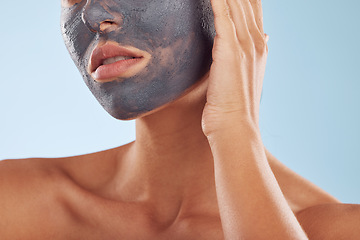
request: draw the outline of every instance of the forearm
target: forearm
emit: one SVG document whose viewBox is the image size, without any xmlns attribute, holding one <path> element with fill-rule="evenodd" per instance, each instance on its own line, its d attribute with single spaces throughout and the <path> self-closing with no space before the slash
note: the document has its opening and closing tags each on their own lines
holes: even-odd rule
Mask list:
<svg viewBox="0 0 360 240">
<path fill-rule="evenodd" d="M 307 239 L 305 234 L 286 201 L 273 174 L 267 161 L 260 134 L 257 129 L 249 124 L 243 124 L 235 127 L 228 131 L 220 131 L 208 136 L 214 159 L 216 188 L 221 219 L 224 231 L 225 239 L 280 239 Z"/>
</svg>

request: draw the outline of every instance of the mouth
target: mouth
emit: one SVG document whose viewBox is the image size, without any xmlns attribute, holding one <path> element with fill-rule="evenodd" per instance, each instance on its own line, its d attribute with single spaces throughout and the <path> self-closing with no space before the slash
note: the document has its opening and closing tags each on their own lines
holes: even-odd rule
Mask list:
<svg viewBox="0 0 360 240">
<path fill-rule="evenodd" d="M 89 74 L 93 77 L 95 81 L 100 82 L 107 82 L 117 80 L 120 78 L 128 78 L 134 76 L 146 67 L 151 57 L 149 53 L 138 49 L 131 46 L 121 46 L 115 42 L 107 42 L 102 45 L 98 45 L 93 51 L 90 58 L 90 62 L 88 68 Z"/>
</svg>

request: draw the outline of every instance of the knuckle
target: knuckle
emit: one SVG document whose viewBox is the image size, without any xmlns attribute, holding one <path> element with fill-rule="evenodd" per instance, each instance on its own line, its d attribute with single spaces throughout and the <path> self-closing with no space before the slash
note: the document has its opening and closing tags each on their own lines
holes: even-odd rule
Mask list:
<svg viewBox="0 0 360 240">
<path fill-rule="evenodd" d="M 248 58 L 248 56 L 246 52 L 242 51 L 238 51 L 236 56 L 239 60 L 243 60 Z"/>
<path fill-rule="evenodd" d="M 256 53 L 256 49 L 253 43 L 252 42 L 248 42 L 250 43 L 246 44 L 245 48 L 245 52 L 249 59 L 250 58 L 254 58 Z"/>
<path fill-rule="evenodd" d="M 254 57 L 254 48 L 252 47 L 247 47 L 242 49 L 241 49 L 236 52 L 236 58 L 241 61 L 243 60 L 247 60 L 255 58 Z"/>
<path fill-rule="evenodd" d="M 267 51 L 267 45 L 265 40 L 264 39 L 261 39 L 254 41 L 254 45 L 256 50 L 256 52 L 261 54 Z"/>
<path fill-rule="evenodd" d="M 230 18 L 231 17 L 229 9 L 226 7 L 224 7 L 219 11 L 219 15 L 222 17 Z"/>
</svg>

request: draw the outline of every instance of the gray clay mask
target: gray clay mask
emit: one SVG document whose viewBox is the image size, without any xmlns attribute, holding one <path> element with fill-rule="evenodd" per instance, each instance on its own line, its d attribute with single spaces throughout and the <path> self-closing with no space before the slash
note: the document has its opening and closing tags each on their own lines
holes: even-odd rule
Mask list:
<svg viewBox="0 0 360 240">
<path fill-rule="evenodd" d="M 61 23 L 64 40 L 71 56 L 82 75 L 87 85 L 102 106 L 114 117 L 118 119 L 134 119 L 145 113 L 160 107 L 178 98 L 205 75 L 209 71 L 212 60 L 211 53 L 215 32 L 213 24 L 213 14 L 211 9 L 210 0 L 82 0 L 62 0 L 62 12 Z M 95 47 L 109 42 L 115 43 L 121 46 L 126 46 L 138 49 L 149 54 L 150 58 L 145 67 L 134 75 L 129 77 L 119 77 L 107 82 L 97 82 L 89 71 L 90 60 Z"/>
</svg>

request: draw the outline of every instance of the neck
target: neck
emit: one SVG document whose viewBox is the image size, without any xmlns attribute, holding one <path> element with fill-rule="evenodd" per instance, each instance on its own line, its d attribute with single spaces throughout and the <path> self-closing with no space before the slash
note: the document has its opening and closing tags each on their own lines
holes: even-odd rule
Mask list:
<svg viewBox="0 0 360 240">
<path fill-rule="evenodd" d="M 133 193 L 131 198 L 135 197 L 138 200 L 154 201 L 163 207 L 172 203 L 172 205 L 177 203 L 182 205 L 186 199 L 198 199 L 206 197 L 216 198 L 214 182 L 214 171 L 212 155 L 207 139 L 202 131 L 201 124 L 202 113 L 206 100 L 205 95 L 207 86 L 204 80 L 188 94 L 176 101 L 166 106 L 154 113 L 136 120 L 136 140 L 132 145 L 126 157 L 127 161 L 121 166 L 123 175 L 123 186 L 129 191 Z"/>
</svg>

